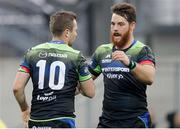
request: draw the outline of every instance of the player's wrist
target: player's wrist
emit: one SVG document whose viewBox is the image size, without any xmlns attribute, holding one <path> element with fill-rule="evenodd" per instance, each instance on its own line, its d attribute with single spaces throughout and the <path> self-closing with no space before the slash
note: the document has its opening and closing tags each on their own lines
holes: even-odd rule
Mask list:
<svg viewBox="0 0 180 129">
<path fill-rule="evenodd" d="M 21 112 L 27 112 L 29 110 L 29 106 L 23 106 L 25 107 L 21 107 Z"/>
<path fill-rule="evenodd" d="M 136 67 L 137 63 L 135 61 L 131 60 L 130 59 L 129 65 L 127 67 L 131 70 L 132 70 Z"/>
</svg>

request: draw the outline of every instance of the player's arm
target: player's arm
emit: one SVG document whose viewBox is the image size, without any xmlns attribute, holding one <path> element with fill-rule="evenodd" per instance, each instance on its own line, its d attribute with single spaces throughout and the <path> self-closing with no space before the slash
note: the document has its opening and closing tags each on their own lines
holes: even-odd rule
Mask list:
<svg viewBox="0 0 180 129">
<path fill-rule="evenodd" d="M 142 64 L 136 63 L 136 67 L 132 70 L 131 71 L 132 73 L 136 78 L 137 79 L 148 85 L 152 85 L 153 81 L 154 83 L 155 72 L 155 68 L 153 63 L 151 64 Z"/>
<path fill-rule="evenodd" d="M 28 105 L 26 99 L 25 92 L 24 94 L 25 87 L 30 77 L 29 73 L 19 72 L 17 72 L 13 85 L 13 92 L 16 99 L 21 109 L 22 113 L 22 117 L 24 125 L 24 127 L 27 127 L 27 124 L 29 119 L 29 115 L 30 113 Z"/>
<path fill-rule="evenodd" d="M 155 72 L 155 68 L 153 62 L 149 60 L 145 60 L 148 61 L 143 63 L 138 63 L 133 61 L 129 59 L 127 55 L 122 51 L 115 51 L 114 53 L 113 51 L 112 57 L 114 60 L 118 60 L 123 62 L 125 65 L 129 67 L 131 71 L 135 78 L 147 85 L 152 85 L 153 81 L 154 83 Z"/>
<path fill-rule="evenodd" d="M 81 82 L 80 81 L 80 85 L 79 89 L 81 94 L 87 97 L 92 98 L 95 96 L 95 88 L 94 83 L 92 79 L 91 77 L 91 79 Z"/>
<path fill-rule="evenodd" d="M 101 69 L 98 63 L 96 66 L 94 66 L 91 64 L 90 63 L 88 67 L 90 74 L 91 72 L 92 80 L 95 80 L 97 77 L 98 79 L 98 77 L 101 73 Z"/>
<path fill-rule="evenodd" d="M 100 72 L 99 73 L 94 70 L 90 64 L 88 68 L 89 68 L 89 70 L 90 74 L 91 72 L 92 80 L 96 80 L 96 77 L 97 79 L 100 74 L 101 74 L 101 70 L 99 70 Z"/>
<path fill-rule="evenodd" d="M 91 60 L 88 65 L 89 73 L 90 71 L 93 80 L 95 80 L 97 77 L 98 79 L 98 77 L 102 72 L 101 66 L 99 62 L 100 62 L 100 58 L 99 60 L 100 54 L 99 54 L 101 50 L 102 52 L 101 47 L 98 47 L 93 54 L 91 58 Z"/>
<path fill-rule="evenodd" d="M 141 56 L 138 59 L 138 63 L 134 62 L 135 67 L 131 70 L 132 73 L 135 77 L 136 78 L 141 81 L 147 85 L 152 85 L 153 81 L 154 83 L 155 73 L 155 59 L 154 55 L 152 51 L 149 47 L 146 46 L 144 47 L 143 48 L 139 54 Z M 133 60 L 130 60 L 130 62 L 129 66 L 132 68 L 133 64 Z"/>
<path fill-rule="evenodd" d="M 79 63 L 78 67 L 79 81 L 79 87 L 78 85 L 76 89 L 78 89 L 81 94 L 85 96 L 90 98 L 94 97 L 95 93 L 94 83 L 92 79 L 91 75 L 88 69 L 88 65 L 85 58 L 84 57 L 80 52 L 78 60 L 79 61 L 78 65 Z"/>
<path fill-rule="evenodd" d="M 13 85 L 13 92 L 16 99 L 21 109 L 21 111 L 24 111 L 28 109 L 28 105 L 26 101 L 25 92 L 24 94 L 25 87 L 30 77 L 29 73 L 19 72 L 17 72 Z"/>
</svg>

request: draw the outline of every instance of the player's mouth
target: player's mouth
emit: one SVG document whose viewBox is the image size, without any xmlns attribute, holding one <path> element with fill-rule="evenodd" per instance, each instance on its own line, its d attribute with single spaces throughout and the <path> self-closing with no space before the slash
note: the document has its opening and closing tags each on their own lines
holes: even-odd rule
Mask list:
<svg viewBox="0 0 180 129">
<path fill-rule="evenodd" d="M 118 37 L 122 35 L 119 33 L 114 33 L 113 35 L 114 37 Z"/>
<path fill-rule="evenodd" d="M 113 36 L 114 40 L 120 40 L 122 36 L 120 33 L 113 33 Z"/>
</svg>

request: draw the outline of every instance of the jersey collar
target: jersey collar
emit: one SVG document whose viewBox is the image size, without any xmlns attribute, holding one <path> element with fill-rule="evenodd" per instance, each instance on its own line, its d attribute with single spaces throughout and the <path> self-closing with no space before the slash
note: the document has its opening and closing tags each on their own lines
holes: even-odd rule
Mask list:
<svg viewBox="0 0 180 129">
<path fill-rule="evenodd" d="M 53 40 L 48 43 L 59 44 L 64 44 L 66 43 L 62 40 Z"/>
<path fill-rule="evenodd" d="M 119 49 L 115 47 L 115 46 L 114 44 L 112 50 L 113 52 L 117 50 L 124 51 L 125 52 L 129 49 L 135 44 L 136 44 L 137 41 L 135 40 L 134 39 L 132 43 L 128 48 L 124 49 Z"/>
</svg>

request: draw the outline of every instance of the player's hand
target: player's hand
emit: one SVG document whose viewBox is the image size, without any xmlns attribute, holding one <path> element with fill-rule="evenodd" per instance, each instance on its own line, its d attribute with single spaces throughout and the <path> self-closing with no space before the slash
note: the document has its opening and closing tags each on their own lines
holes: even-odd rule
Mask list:
<svg viewBox="0 0 180 129">
<path fill-rule="evenodd" d="M 118 51 L 113 52 L 112 55 L 112 59 L 114 60 L 118 60 L 123 62 L 121 63 L 124 63 L 127 67 L 129 65 L 130 61 L 127 55 L 122 51 L 116 50 Z"/>
<path fill-rule="evenodd" d="M 75 95 L 83 94 L 81 95 L 86 96 L 81 89 L 80 83 L 78 81 L 78 84 L 76 88 Z"/>
<path fill-rule="evenodd" d="M 76 88 L 75 95 L 79 95 L 80 94 L 84 95 L 84 94 L 80 87 L 80 84 L 78 82 L 78 86 Z"/>
<path fill-rule="evenodd" d="M 26 128 L 28 127 L 28 123 L 30 116 L 30 109 L 28 107 L 27 110 L 23 111 L 22 114 L 22 118 L 25 129 Z"/>
</svg>

